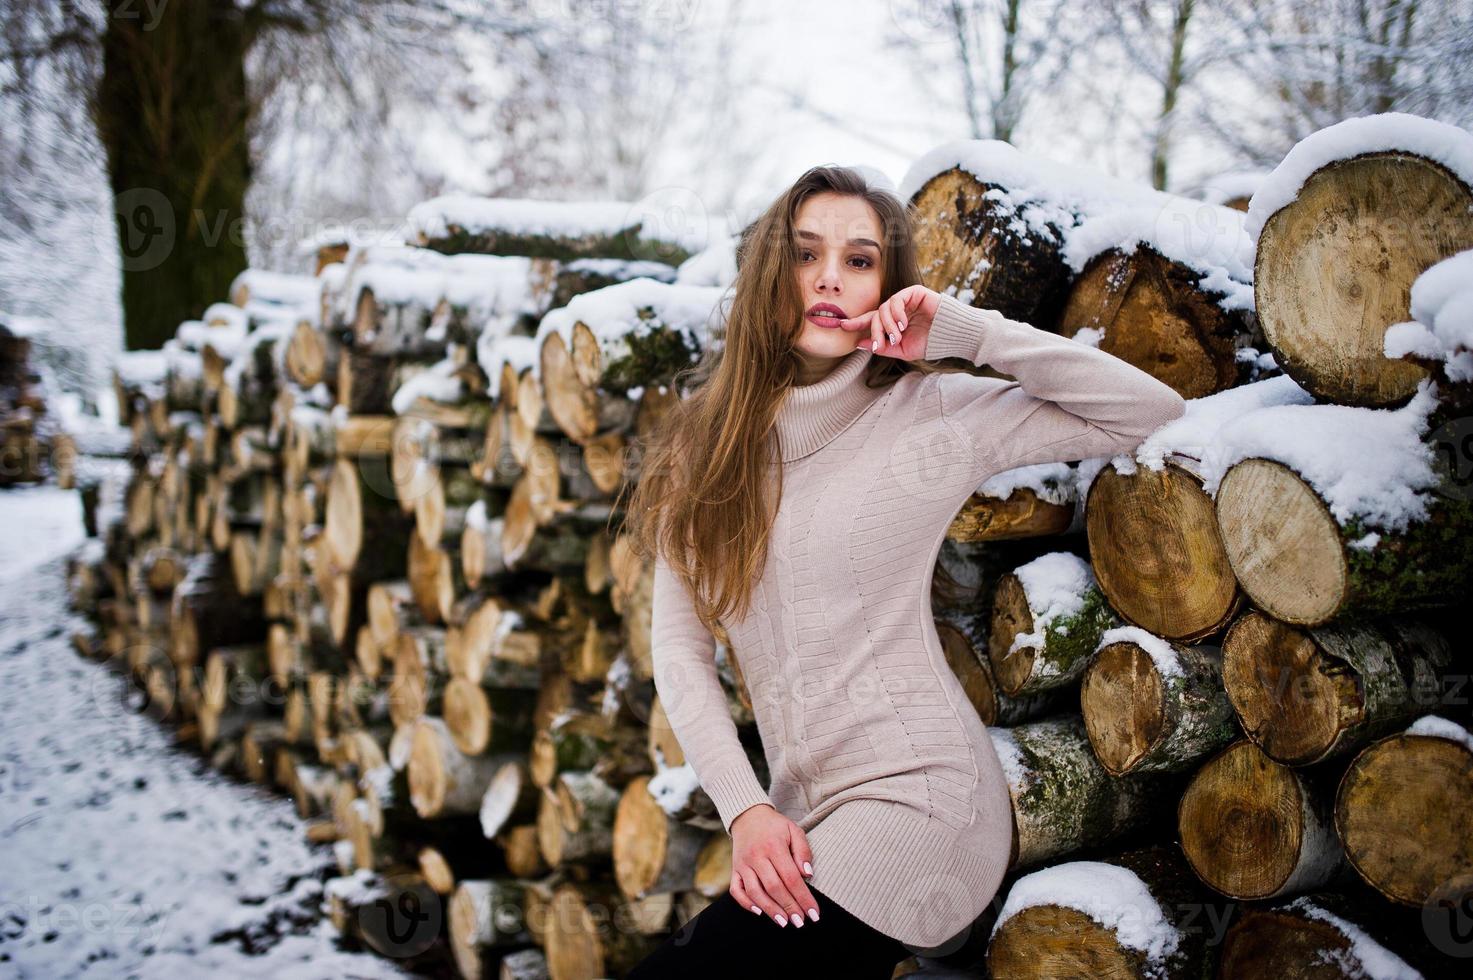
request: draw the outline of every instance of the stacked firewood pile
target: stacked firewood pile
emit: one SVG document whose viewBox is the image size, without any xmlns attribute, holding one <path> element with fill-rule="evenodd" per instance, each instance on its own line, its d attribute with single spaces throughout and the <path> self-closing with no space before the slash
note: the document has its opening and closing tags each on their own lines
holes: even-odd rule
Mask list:
<svg viewBox="0 0 1473 980">
<path fill-rule="evenodd" d="M 990 733 L 1012 789 L 1017 835 L 1011 870 L 979 935 L 995 976 L 1256 974 L 1329 957 L 1352 975 L 1400 958 L 1431 974 L 1446 951 L 1429 932 L 1409 944 L 1395 912 L 1465 900 L 1473 863 L 1473 737 L 1448 715 L 1461 659 L 1436 618 L 1470 583 L 1469 503 L 1425 449 L 1427 433 L 1455 422 L 1458 361 L 1419 335 L 1408 358 L 1386 356 L 1379 339 L 1390 324 L 1421 319 L 1407 292 L 1428 266 L 1473 244 L 1468 174 L 1397 147 L 1310 167 L 1291 153 L 1292 188 L 1270 176 L 1247 214 L 1088 176 L 990 143 L 962 143 L 928 153 L 906 178 L 929 285 L 1118 353 L 1190 396 L 1190 411 L 1127 458 L 1033 467 L 988 480 L 957 515 L 939 556 L 933 605 L 940 644 Z M 76 647 L 135 678 L 140 704 L 225 768 L 291 795 L 313 839 L 332 842 L 341 874 L 327 885 L 328 911 L 346 938 L 425 969 L 571 978 L 618 975 L 729 886 L 730 842 L 664 719 L 651 679 L 650 573 L 619 540 L 618 491 L 638 476 L 637 440 L 677 395 L 670 380 L 712 341 L 722 290 L 736 270 L 728 239 L 692 256 L 693 242 L 651 232 L 620 205 L 437 198 L 413 211 L 414 244 L 354 246 L 309 277 L 245 272 L 225 300 L 182 328 L 163 356 L 118 372 L 118 394 L 135 448 L 122 516 L 72 569 L 73 600 L 99 623 Z M 1422 220 L 1435 198 L 1442 227 L 1385 263 L 1367 229 Z M 720 646 L 732 713 L 764 772 L 739 661 Z M 1359 290 L 1326 291 L 1315 276 L 1330 266 L 1359 270 Z"/>
<path fill-rule="evenodd" d="M 64 430 L 53 410 L 48 410 L 46 391 L 32 363 L 32 341 L 24 319 L 0 315 L 0 487 L 51 480 L 64 490 L 74 487 L 76 447 L 73 437 Z"/>
<path fill-rule="evenodd" d="M 1473 735 L 1468 734 L 1468 654 L 1454 642 L 1447 614 L 1473 587 L 1473 488 L 1466 483 L 1468 349 L 1473 336 L 1473 135 L 1428 121 L 1384 118 L 1365 125 L 1343 124 L 1301 142 L 1260 188 L 1240 226 L 1227 211 L 1168 204 L 1115 217 L 1097 185 L 1073 193 L 1082 215 L 1060 208 L 1054 236 L 1035 234 L 1031 277 L 1059 267 L 1051 248 L 1083 265 L 1057 300 L 1059 330 L 1118 353 L 1190 397 L 1187 412 L 1125 457 L 1004 474 L 967 504 L 942 559 L 972 603 L 938 610 L 938 630 L 992 735 L 1013 792 L 1018 845 L 989 939 L 987 963 L 994 977 L 1310 975 L 1332 963 L 1335 976 L 1452 975 L 1469 950 L 1457 917 L 1473 886 Z M 987 211 L 980 223 L 932 206 L 933 263 L 983 270 L 966 284 L 982 307 L 1032 302 L 1034 316 L 1052 301 L 1048 293 L 1010 293 L 1012 282 L 969 256 L 990 251 L 1031 200 L 988 176 L 1009 171 L 1010 155 L 988 148 L 954 166 L 913 176 L 921 201 L 963 201 Z M 1192 247 L 1178 234 L 1216 230 L 1247 239 L 1242 261 L 1209 235 Z M 1256 303 L 1234 296 L 1245 266 Z M 1459 148 L 1428 159 L 1428 138 Z"/>
</svg>

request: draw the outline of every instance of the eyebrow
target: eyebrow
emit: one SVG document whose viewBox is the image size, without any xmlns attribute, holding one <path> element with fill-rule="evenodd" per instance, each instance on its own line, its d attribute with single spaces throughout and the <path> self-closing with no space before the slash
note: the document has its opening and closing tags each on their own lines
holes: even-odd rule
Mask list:
<svg viewBox="0 0 1473 980">
<path fill-rule="evenodd" d="M 867 246 L 879 249 L 878 243 L 872 240 L 865 238 L 853 238 L 848 240 L 848 245 L 863 246 Z M 807 240 L 821 241 L 823 237 L 814 232 L 799 229 L 796 232 L 797 237 Z"/>
</svg>

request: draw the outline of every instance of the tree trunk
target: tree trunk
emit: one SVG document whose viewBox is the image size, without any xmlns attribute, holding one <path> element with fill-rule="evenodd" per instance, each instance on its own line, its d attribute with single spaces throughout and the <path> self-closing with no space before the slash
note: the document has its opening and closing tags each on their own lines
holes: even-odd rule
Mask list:
<svg viewBox="0 0 1473 980">
<path fill-rule="evenodd" d="M 243 237 L 244 200 L 252 176 L 247 133 L 252 111 L 244 66 L 250 39 L 242 10 L 231 0 L 178 0 L 156 8 L 135 8 L 135 16 L 108 16 L 102 42 L 102 69 L 91 107 L 107 159 L 122 256 L 122 299 L 126 349 L 160 348 L 184 319 L 199 318 L 209 304 L 226 295 L 236 275 L 248 265 Z"/>
</svg>

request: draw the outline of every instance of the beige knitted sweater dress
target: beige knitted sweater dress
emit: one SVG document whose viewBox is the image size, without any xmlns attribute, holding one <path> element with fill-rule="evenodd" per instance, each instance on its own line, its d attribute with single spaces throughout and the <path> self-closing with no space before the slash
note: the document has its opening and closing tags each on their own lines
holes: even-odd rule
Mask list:
<svg viewBox="0 0 1473 980">
<path fill-rule="evenodd" d="M 652 644 L 656 688 L 678 741 L 726 827 L 746 808 L 768 802 L 804 829 L 814 854 L 812 884 L 865 923 L 917 949 L 941 947 L 960 937 L 992 900 L 1008 865 L 1014 830 L 1008 786 L 990 737 L 943 656 L 929 605 L 932 573 L 949 522 L 977 486 L 998 472 L 1030 464 L 1105 456 L 1131 450 L 1151 431 L 1182 414 L 1185 402 L 1171 388 L 1121 360 L 1091 347 L 943 296 L 926 343 L 926 360 L 958 356 L 1016 378 L 1010 381 L 964 374 L 906 374 L 887 388 L 867 389 L 862 378 L 872 354 L 866 341 L 818 383 L 791 388 L 778 417 L 782 497 L 771 532 L 767 561 L 746 618 L 724 624 L 744 673 L 772 781 L 764 789 L 740 744 L 713 666 L 716 641 L 695 616 L 688 593 L 660 556 L 655 563 Z"/>
</svg>

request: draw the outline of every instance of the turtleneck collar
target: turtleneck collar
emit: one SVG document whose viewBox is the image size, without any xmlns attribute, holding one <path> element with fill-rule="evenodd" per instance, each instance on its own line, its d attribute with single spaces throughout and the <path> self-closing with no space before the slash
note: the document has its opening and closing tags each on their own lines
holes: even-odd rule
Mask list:
<svg viewBox="0 0 1473 980">
<path fill-rule="evenodd" d="M 779 411 L 775 425 L 781 441 L 782 461 L 786 463 L 810 454 L 823 447 L 848 427 L 868 406 L 885 393 L 886 388 L 868 388 L 864 382 L 867 366 L 873 354 L 867 347 L 861 346 L 842 358 L 829 374 L 814 384 L 790 386 Z"/>
</svg>

